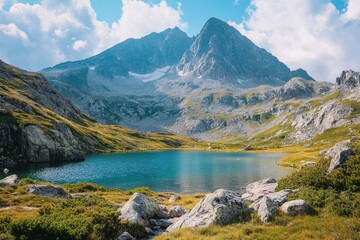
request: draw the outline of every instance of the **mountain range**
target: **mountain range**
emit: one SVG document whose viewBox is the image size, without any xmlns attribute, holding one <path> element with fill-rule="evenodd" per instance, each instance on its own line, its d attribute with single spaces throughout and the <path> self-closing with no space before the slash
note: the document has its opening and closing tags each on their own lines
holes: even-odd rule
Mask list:
<svg viewBox="0 0 360 240">
<path fill-rule="evenodd" d="M 71 100 L 84 112 L 99 121 L 108 124 L 116 124 L 139 130 L 157 132 L 174 132 L 180 134 L 203 139 L 216 139 L 205 134 L 198 135 L 199 128 L 204 128 L 204 132 L 218 127 L 215 119 L 218 114 L 217 110 L 208 109 L 204 110 L 212 116 L 207 117 L 206 122 L 212 122 L 209 127 L 194 126 L 190 112 L 197 111 L 196 107 L 207 99 L 211 95 L 223 95 L 220 101 L 225 101 L 224 105 L 242 106 L 247 101 L 243 94 L 251 88 L 263 85 L 276 87 L 283 85 L 294 77 L 314 81 L 302 68 L 292 72 L 287 66 L 265 50 L 258 47 L 234 28 L 219 19 L 210 18 L 196 37 L 191 38 L 177 28 L 173 29 L 168 29 L 160 33 L 153 33 L 140 39 L 129 39 L 93 57 L 80 61 L 63 63 L 51 68 L 47 68 L 41 71 L 55 88 Z M 228 90 L 237 96 L 225 97 Z M 193 99 L 193 94 L 197 98 L 202 95 L 205 99 Z"/>
<path fill-rule="evenodd" d="M 186 137 L 229 144 L 255 144 L 260 148 L 288 146 L 294 144 L 310 144 L 316 138 L 336 129 L 343 131 L 357 131 L 360 119 L 357 115 L 360 108 L 357 93 L 360 73 L 345 70 L 335 84 L 315 81 L 303 70 L 292 71 L 271 54 L 258 47 L 232 27 L 217 19 L 212 18 L 205 25 L 200 33 L 193 39 L 177 28 L 151 34 L 140 39 L 129 39 L 93 57 L 81 61 L 64 63 L 41 71 L 47 79 L 40 74 L 27 72 L 1 62 L 1 105 L 2 131 L 0 135 L 2 149 L 9 156 L 17 156 L 17 160 L 46 161 L 69 159 L 70 155 L 77 159 L 83 158 L 84 153 L 111 150 L 153 149 L 194 145 L 196 142 Z M 167 132 L 185 136 L 181 137 L 170 134 L 149 134 L 144 132 Z M 14 155 L 8 149 L 16 149 Z M 119 127 L 112 124 L 128 127 Z"/>
<path fill-rule="evenodd" d="M 160 149 L 179 147 L 188 144 L 196 144 L 193 140 L 168 134 L 146 134 L 121 127 L 100 124 L 80 111 L 67 99 L 52 87 L 42 75 L 22 70 L 0 61 L 0 166 L 31 162 L 77 161 L 84 160 L 86 153 L 117 151 Z"/>
</svg>

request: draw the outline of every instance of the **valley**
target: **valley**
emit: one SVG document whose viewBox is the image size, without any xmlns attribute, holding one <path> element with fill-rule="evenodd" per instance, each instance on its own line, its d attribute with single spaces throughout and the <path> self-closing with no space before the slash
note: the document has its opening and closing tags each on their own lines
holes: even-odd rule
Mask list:
<svg viewBox="0 0 360 240">
<path fill-rule="evenodd" d="M 190 37 L 177 27 L 135 39 L 128 39 L 92 57 L 82 60 L 61 63 L 37 72 L 30 72 L 0 61 L 0 239 L 67 239 L 81 240 L 90 239 L 296 239 L 359 239 L 360 227 L 360 167 L 360 72 L 344 69 L 337 79 L 314 79 L 303 69 L 292 70 L 272 54 L 257 46 L 233 27 L 219 19 L 210 18 L 195 37 Z"/>
</svg>

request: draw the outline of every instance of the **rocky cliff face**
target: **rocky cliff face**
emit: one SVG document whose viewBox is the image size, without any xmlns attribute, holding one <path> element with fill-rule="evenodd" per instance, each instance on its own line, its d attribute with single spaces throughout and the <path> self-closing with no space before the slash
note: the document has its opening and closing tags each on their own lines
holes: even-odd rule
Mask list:
<svg viewBox="0 0 360 240">
<path fill-rule="evenodd" d="M 37 74 L 26 72 L 6 64 L 0 60 L 0 147 L 2 151 L 0 163 L 25 162 L 73 161 L 78 160 L 84 160 L 85 154 L 81 144 L 71 131 L 67 125 L 56 121 L 49 122 L 43 118 L 45 112 L 51 110 L 53 114 L 70 120 L 82 124 L 86 121 L 92 121 L 73 106 L 71 102 L 66 99 L 52 88 L 45 78 Z M 51 134 L 45 132 L 47 123 L 51 130 Z"/>
</svg>

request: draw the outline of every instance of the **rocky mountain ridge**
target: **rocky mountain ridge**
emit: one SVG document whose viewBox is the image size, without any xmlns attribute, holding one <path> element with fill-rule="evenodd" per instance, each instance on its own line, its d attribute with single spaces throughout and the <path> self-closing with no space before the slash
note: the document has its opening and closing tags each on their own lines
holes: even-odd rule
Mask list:
<svg viewBox="0 0 360 240">
<path fill-rule="evenodd" d="M 218 19 L 211 18 L 196 37 L 192 39 L 179 29 L 169 29 L 160 33 L 154 33 L 139 39 L 131 39 L 117 45 L 96 56 L 81 61 L 64 63 L 41 71 L 53 86 L 72 101 L 79 109 L 102 123 L 122 125 L 134 129 L 153 132 L 171 132 L 207 140 L 217 140 L 223 133 L 232 132 L 249 132 L 243 129 L 243 120 L 249 118 L 258 118 L 257 114 L 239 110 L 239 108 L 276 98 L 285 101 L 291 98 L 303 99 L 321 94 L 329 88 L 328 84 L 315 83 L 303 69 L 292 71 L 275 57 L 263 49 L 259 48 L 234 28 Z M 208 134 L 212 129 L 215 134 Z"/>
<path fill-rule="evenodd" d="M 199 34 L 190 47 L 184 54 L 177 69 L 181 75 L 194 78 L 205 78 L 230 82 L 236 85 L 238 84 L 243 87 L 248 88 L 265 84 L 268 85 L 282 85 L 293 77 L 301 77 L 307 80 L 314 80 L 304 70 L 300 69 L 292 71 L 284 64 L 264 49 L 258 47 L 236 29 L 224 22 L 216 18 L 212 18 L 207 21 Z"/>
<path fill-rule="evenodd" d="M 171 148 L 181 146 L 187 142 L 194 143 L 192 140 L 171 135 L 161 134 L 146 134 L 115 126 L 103 126 L 79 111 L 73 104 L 54 89 L 42 75 L 24 71 L 0 61 L 0 166 L 31 162 L 74 161 L 84 160 L 86 153 L 106 151 L 116 151 Z"/>
</svg>

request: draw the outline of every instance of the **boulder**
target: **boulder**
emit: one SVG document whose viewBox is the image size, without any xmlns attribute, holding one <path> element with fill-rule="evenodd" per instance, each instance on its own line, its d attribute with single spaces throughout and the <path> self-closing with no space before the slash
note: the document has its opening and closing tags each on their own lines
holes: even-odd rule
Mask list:
<svg viewBox="0 0 360 240">
<path fill-rule="evenodd" d="M 34 185 L 28 185 L 27 190 L 26 188 L 27 193 L 38 195 L 46 197 L 66 198 L 71 198 L 71 197 L 63 188 L 55 187 L 48 185 L 38 185 L 32 184 Z"/>
<path fill-rule="evenodd" d="M 131 222 L 136 224 L 143 225 L 148 225 L 150 219 L 156 219 L 167 218 L 166 214 L 162 211 L 156 202 L 143 194 L 139 193 L 135 193 L 121 209 L 121 214 L 120 218 Z"/>
<path fill-rule="evenodd" d="M 169 213 L 169 217 L 171 218 L 175 218 L 183 216 L 186 213 L 185 210 L 183 210 L 181 206 L 177 205 L 178 206 L 174 206 L 170 208 Z"/>
<path fill-rule="evenodd" d="M 309 208 L 308 204 L 303 200 L 292 200 L 294 201 L 285 202 L 280 208 L 280 210 L 292 216 L 299 215 L 297 214 L 302 214 L 307 212 Z"/>
<path fill-rule="evenodd" d="M 331 158 L 330 166 L 329 167 L 326 172 L 326 173 L 330 173 L 331 172 L 335 169 L 337 168 L 343 163 L 348 160 L 349 157 L 354 153 L 352 149 L 349 147 L 350 143 L 350 141 L 343 141 L 334 145 L 334 147 L 333 147 L 326 152 L 325 156 Z"/>
<path fill-rule="evenodd" d="M 0 181 L 0 187 L 3 187 L 11 185 L 17 185 L 19 183 L 19 179 L 17 175 L 11 175 L 1 180 Z"/>
<path fill-rule="evenodd" d="M 276 202 L 271 199 L 267 197 L 263 197 L 259 202 L 259 207 L 257 211 L 259 218 L 262 222 L 268 222 L 276 212 L 278 205 Z"/>
<path fill-rule="evenodd" d="M 214 224 L 219 224 L 221 225 L 229 223 L 240 216 L 244 211 L 248 211 L 248 208 L 246 204 L 236 192 L 220 189 L 213 193 L 207 194 L 192 210 L 181 217 L 170 226 L 166 231 L 172 231 L 177 229 L 190 227 L 193 228 L 205 227 Z"/>
<path fill-rule="evenodd" d="M 274 193 L 276 188 L 278 185 L 277 181 L 273 178 L 267 178 L 247 185 L 246 189 L 246 193 L 242 195 L 242 198 L 247 201 L 254 201 L 258 200 L 264 196 L 271 193 Z"/>
<path fill-rule="evenodd" d="M 180 199 L 180 196 L 176 195 L 171 195 L 169 199 L 169 202 L 174 202 Z"/>
<path fill-rule="evenodd" d="M 282 204 L 288 200 L 288 195 L 293 192 L 295 191 L 287 189 L 285 190 L 281 190 L 281 191 L 268 194 L 255 201 L 250 205 L 250 209 L 256 211 L 259 209 L 261 201 L 263 198 L 267 198 L 271 200 L 273 203 L 277 205 L 277 207 L 281 206 Z"/>
<path fill-rule="evenodd" d="M 121 234 L 117 239 L 118 240 L 136 240 L 132 235 L 127 232 L 125 232 Z"/>
</svg>

